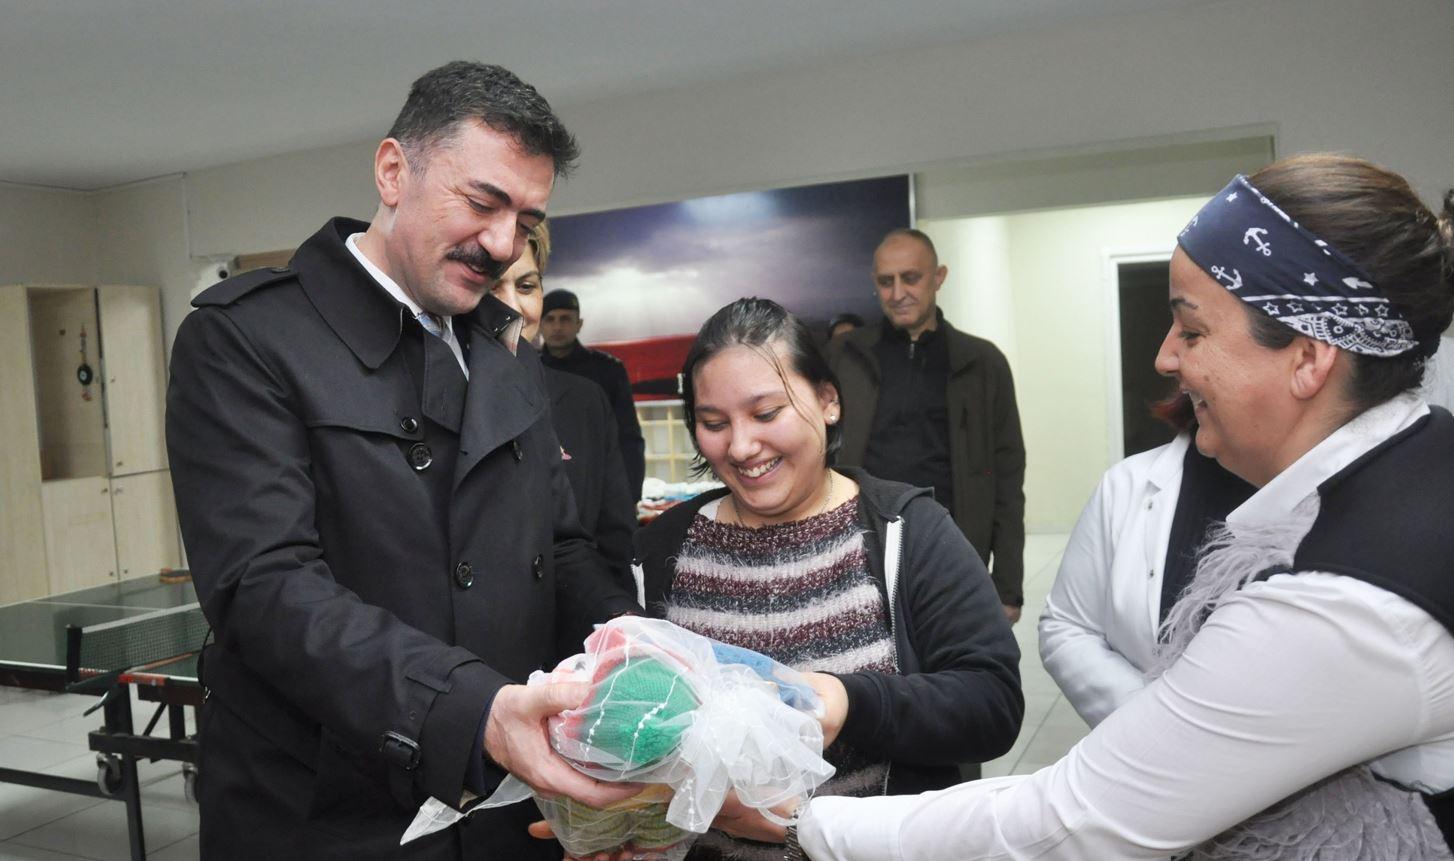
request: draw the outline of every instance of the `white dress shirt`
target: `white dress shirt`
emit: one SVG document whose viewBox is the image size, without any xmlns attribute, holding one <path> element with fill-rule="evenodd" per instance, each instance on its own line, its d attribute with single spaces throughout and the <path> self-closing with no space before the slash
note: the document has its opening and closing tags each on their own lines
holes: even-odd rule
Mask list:
<svg viewBox="0 0 1454 861">
<path fill-rule="evenodd" d="M 801 844 L 814 861 L 979 859 L 1161 859 L 1185 851 L 1323 777 L 1367 761 L 1375 772 L 1405 786 L 1434 792 L 1454 786 L 1454 637 L 1423 610 L 1389 592 L 1351 578 L 1309 571 L 1252 583 L 1224 600 L 1172 668 L 1112 713 L 1057 763 L 1030 775 L 983 780 L 924 795 L 865 799 L 823 798 L 812 801 L 799 829 Z M 1368 411 L 1334 432 L 1230 514 L 1228 524 L 1287 522 L 1296 506 L 1316 493 L 1317 484 L 1427 412 L 1424 401 L 1408 394 Z"/>
<path fill-rule="evenodd" d="M 1170 532 L 1179 496 L 1184 460 L 1191 439 L 1185 432 L 1166 445 L 1131 456 L 1109 468 L 1082 512 L 1069 538 L 1056 579 L 1038 624 L 1040 653 L 1046 669 L 1082 718 L 1093 727 L 1145 686 L 1144 672 L 1151 666 L 1160 618 L 1161 590 Z"/>
<path fill-rule="evenodd" d="M 416 319 L 424 310 L 409 297 L 395 281 L 364 254 L 358 246 L 357 241 L 364 233 L 356 233 L 349 236 L 346 241 L 346 247 L 366 270 L 394 299 L 404 305 Z M 448 345 L 458 362 L 467 380 L 469 375 L 468 367 L 463 354 L 461 346 L 453 331 L 452 317 L 442 316 L 442 339 Z M 506 345 L 514 352 L 513 341 Z"/>
</svg>

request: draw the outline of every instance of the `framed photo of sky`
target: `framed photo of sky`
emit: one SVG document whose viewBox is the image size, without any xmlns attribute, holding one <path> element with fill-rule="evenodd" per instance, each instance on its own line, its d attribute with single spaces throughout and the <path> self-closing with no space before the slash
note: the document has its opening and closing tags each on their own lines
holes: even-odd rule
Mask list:
<svg viewBox="0 0 1454 861">
<path fill-rule="evenodd" d="M 911 225 L 909 175 L 895 176 L 725 195 L 550 219 L 552 247 L 545 289 L 569 289 L 580 297 L 583 343 L 615 354 L 625 361 L 639 400 L 675 396 L 675 376 L 696 331 L 712 313 L 739 297 L 758 296 L 773 299 L 809 323 L 822 338 L 830 318 L 849 311 L 872 323 L 880 316 L 870 274 L 874 247 L 888 230 Z"/>
</svg>

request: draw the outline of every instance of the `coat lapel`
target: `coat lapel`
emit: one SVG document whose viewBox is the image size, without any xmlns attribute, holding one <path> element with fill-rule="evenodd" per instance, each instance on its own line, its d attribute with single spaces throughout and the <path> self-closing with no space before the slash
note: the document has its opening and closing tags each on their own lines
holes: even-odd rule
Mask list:
<svg viewBox="0 0 1454 861">
<path fill-rule="evenodd" d="M 441 338 L 426 333 L 423 337 L 424 348 L 423 352 L 422 409 L 425 415 L 436 423 L 456 433 L 460 431 L 467 393 L 465 377 L 452 350 Z"/>
<path fill-rule="evenodd" d="M 518 437 L 545 415 L 547 402 L 542 386 L 538 361 L 531 350 L 520 350 L 518 356 L 509 350 L 498 339 L 518 318 L 511 309 L 488 295 L 472 315 L 455 317 L 455 325 L 471 325 L 468 365 L 470 373 L 462 410 L 460 443 L 454 483 L 456 488 L 482 459 L 500 446 Z"/>
</svg>

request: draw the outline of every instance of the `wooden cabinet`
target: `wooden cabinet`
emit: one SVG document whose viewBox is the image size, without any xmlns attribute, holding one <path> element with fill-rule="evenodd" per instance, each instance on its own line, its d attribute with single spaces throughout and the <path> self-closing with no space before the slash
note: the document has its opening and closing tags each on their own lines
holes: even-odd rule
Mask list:
<svg viewBox="0 0 1454 861">
<path fill-rule="evenodd" d="M 111 479 L 111 501 L 114 517 L 116 563 L 120 578 L 133 577 L 180 565 L 177 517 L 169 471 L 161 470 L 118 477 Z"/>
<path fill-rule="evenodd" d="M 104 286 L 97 289 L 100 318 L 105 321 L 105 351 L 102 369 L 105 378 L 110 460 L 109 474 L 126 475 L 167 469 L 164 423 L 166 377 L 163 361 L 163 339 L 157 292 L 154 287 Z"/>
<path fill-rule="evenodd" d="M 165 453 L 164 426 L 165 371 L 159 297 L 156 288 L 128 286 L 48 286 L 16 285 L 0 287 L 0 430 L 5 443 L 0 468 L 0 604 L 98 584 L 181 564 L 180 542 Z"/>
<path fill-rule="evenodd" d="M 112 501 L 109 480 L 104 476 L 55 480 L 44 482 L 42 492 L 45 521 L 44 541 L 49 573 L 49 592 L 53 594 L 102 584 L 117 578 L 117 563 Z"/>
</svg>

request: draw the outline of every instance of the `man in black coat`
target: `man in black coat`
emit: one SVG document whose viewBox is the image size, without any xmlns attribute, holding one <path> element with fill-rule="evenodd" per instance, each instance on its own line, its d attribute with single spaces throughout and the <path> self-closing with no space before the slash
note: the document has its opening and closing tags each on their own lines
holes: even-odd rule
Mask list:
<svg viewBox="0 0 1454 861">
<path fill-rule="evenodd" d="M 587 348 L 579 342 L 579 335 L 583 325 L 578 297 L 571 291 L 558 289 L 545 294 L 541 324 L 543 344 L 542 360 L 546 367 L 582 376 L 597 384 L 606 392 L 613 409 L 621 454 L 626 467 L 632 501 L 640 499 L 645 473 L 645 442 L 636 413 L 628 374 L 621 360 L 603 351 Z"/>
<path fill-rule="evenodd" d="M 399 837 L 426 796 L 459 806 L 490 792 L 507 771 L 538 789 L 599 805 L 622 797 L 621 790 L 585 778 L 550 752 L 543 721 L 584 696 L 578 685 L 524 687 L 526 675 L 552 660 L 557 630 L 631 611 L 636 603 L 607 573 L 578 525 L 535 354 L 516 350 L 519 316 L 487 294 L 496 277 L 522 252 L 528 230 L 543 219 L 554 180 L 575 159 L 575 143 L 536 91 L 500 67 L 453 62 L 417 80 L 394 127 L 376 151 L 375 178 L 381 201 L 372 224 L 334 219 L 301 246 L 288 268 L 247 273 L 199 295 L 174 344 L 166 431 L 182 530 L 202 606 L 216 634 L 201 667 L 210 694 L 201 716 L 201 846 L 207 858 L 559 858 L 559 847 L 525 836 L 534 805 L 503 807 L 400 848 Z"/>
</svg>

